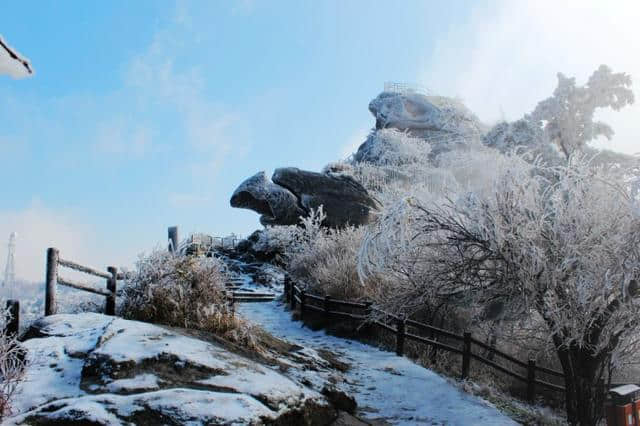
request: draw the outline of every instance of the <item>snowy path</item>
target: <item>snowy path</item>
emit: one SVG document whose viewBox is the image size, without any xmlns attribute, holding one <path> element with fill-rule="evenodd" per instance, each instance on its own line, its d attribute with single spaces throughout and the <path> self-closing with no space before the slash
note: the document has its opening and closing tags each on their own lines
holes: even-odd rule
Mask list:
<svg viewBox="0 0 640 426">
<path fill-rule="evenodd" d="M 314 331 L 291 320 L 290 313 L 284 309 L 282 302 L 240 304 L 238 311 L 247 318 L 259 324 L 274 335 L 299 345 L 317 350 L 326 349 L 338 355 L 342 361 L 349 363 L 352 367 L 344 374 L 345 382 L 338 384 L 340 388 L 357 399 L 360 416 L 368 418 L 382 418 L 393 424 L 402 425 L 460 425 L 465 424 L 498 426 L 517 424 L 485 401 L 460 391 L 440 376 L 430 370 L 421 367 L 403 357 L 397 357 L 395 353 L 383 351 L 368 345 L 328 335 L 321 331 Z"/>
</svg>

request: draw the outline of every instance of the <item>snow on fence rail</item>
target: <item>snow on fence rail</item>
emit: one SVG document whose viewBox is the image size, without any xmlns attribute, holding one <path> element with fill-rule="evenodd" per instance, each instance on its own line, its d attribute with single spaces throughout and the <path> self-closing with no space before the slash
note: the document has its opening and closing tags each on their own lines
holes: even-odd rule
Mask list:
<svg viewBox="0 0 640 426">
<path fill-rule="evenodd" d="M 115 315 L 115 309 L 117 290 L 117 281 L 125 278 L 125 274 L 119 274 L 116 267 L 112 266 L 107 267 L 107 272 L 103 272 L 77 263 L 72 261 L 60 258 L 59 250 L 55 248 L 47 248 L 47 255 L 46 273 L 45 290 L 45 316 L 57 314 L 56 287 L 58 284 L 79 290 L 103 296 L 106 298 L 105 315 Z M 59 267 L 64 267 L 97 277 L 106 279 L 106 290 L 93 287 L 87 283 L 78 282 L 59 276 Z"/>
<path fill-rule="evenodd" d="M 372 318 L 372 313 L 377 312 L 384 320 L 373 320 L 372 324 L 389 332 L 395 334 L 396 343 L 395 351 L 398 356 L 402 356 L 404 352 L 405 341 L 409 340 L 462 356 L 461 379 L 469 378 L 471 360 L 473 359 L 502 373 L 526 383 L 527 389 L 527 399 L 533 402 L 535 398 L 537 385 L 553 391 L 565 392 L 565 387 L 538 378 L 537 372 L 564 379 L 564 373 L 536 365 L 535 360 L 531 359 L 526 362 L 520 360 L 472 337 L 471 333 L 465 332 L 461 335 L 389 313 L 375 307 L 370 303 L 364 303 L 340 300 L 327 296 L 323 297 L 307 293 L 297 285 L 291 282 L 289 277 L 285 275 L 285 301 L 290 304 L 291 310 L 298 308 L 301 320 L 306 313 L 312 311 L 319 313 L 327 317 L 339 317 L 344 319 L 364 322 Z M 500 357 L 526 370 L 526 375 L 519 374 L 472 350 L 476 346 L 496 356 Z M 462 347 L 457 347 L 451 344 L 436 340 L 441 337 L 451 340 Z M 361 313 L 357 314 L 344 308 L 359 309 Z M 430 337 L 421 336 L 419 332 L 428 333 Z"/>
</svg>

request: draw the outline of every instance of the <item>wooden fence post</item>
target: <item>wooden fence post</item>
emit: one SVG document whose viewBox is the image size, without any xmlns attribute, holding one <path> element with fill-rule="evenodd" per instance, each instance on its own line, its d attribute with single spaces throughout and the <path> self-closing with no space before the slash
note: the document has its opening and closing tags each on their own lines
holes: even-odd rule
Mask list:
<svg viewBox="0 0 640 426">
<path fill-rule="evenodd" d="M 533 358 L 528 361 L 527 376 L 527 400 L 531 403 L 533 403 L 535 399 L 536 364 L 536 362 Z"/>
<path fill-rule="evenodd" d="M 371 302 L 365 302 L 364 312 L 364 316 L 368 318 L 371 316 L 372 312 L 372 307 L 373 303 Z"/>
<path fill-rule="evenodd" d="M 396 324 L 397 331 L 396 338 L 396 354 L 401 357 L 403 354 L 405 335 L 405 321 L 404 317 L 397 319 Z"/>
<path fill-rule="evenodd" d="M 112 293 L 108 296 L 107 295 L 106 301 L 105 314 L 107 315 L 114 316 L 115 314 L 116 301 L 117 281 L 117 267 L 110 266 L 106 268 L 108 272 L 111 276 L 107 281 L 107 290 Z"/>
<path fill-rule="evenodd" d="M 19 331 L 19 313 L 20 309 L 18 300 L 11 299 L 6 302 L 7 313 L 7 317 L 6 319 L 7 323 L 6 327 L 6 331 L 8 335 L 17 335 Z"/>
<path fill-rule="evenodd" d="M 56 295 L 57 273 L 59 252 L 56 248 L 48 248 L 47 251 L 46 277 L 45 300 L 45 316 L 53 315 L 57 314 Z"/>
<path fill-rule="evenodd" d="M 290 303 L 290 298 L 291 294 L 290 293 L 290 289 L 291 283 L 288 274 L 284 274 L 284 289 L 285 303 Z"/>
<path fill-rule="evenodd" d="M 300 292 L 300 318 L 301 322 L 304 318 L 305 304 L 305 292 L 304 290 Z"/>
<path fill-rule="evenodd" d="M 233 292 L 231 292 L 230 307 L 232 315 L 233 316 L 235 317 L 235 298 Z"/>
<path fill-rule="evenodd" d="M 168 228 L 169 250 L 169 251 L 173 253 L 177 253 L 178 251 L 178 228 L 177 226 L 173 226 Z"/>
<path fill-rule="evenodd" d="M 463 348 L 462 361 L 462 372 L 461 376 L 463 380 L 468 378 L 469 374 L 470 367 L 471 353 L 471 333 L 465 331 L 463 336 L 464 336 Z"/>
<path fill-rule="evenodd" d="M 325 318 L 326 319 L 328 319 L 330 315 L 331 308 L 331 304 L 330 299 L 332 298 L 328 295 L 325 295 L 323 303 L 323 307 Z"/>
<path fill-rule="evenodd" d="M 290 306 L 290 310 L 293 312 L 295 310 L 296 306 L 296 299 L 295 299 L 297 287 L 296 286 L 292 281 L 291 286 Z"/>
</svg>

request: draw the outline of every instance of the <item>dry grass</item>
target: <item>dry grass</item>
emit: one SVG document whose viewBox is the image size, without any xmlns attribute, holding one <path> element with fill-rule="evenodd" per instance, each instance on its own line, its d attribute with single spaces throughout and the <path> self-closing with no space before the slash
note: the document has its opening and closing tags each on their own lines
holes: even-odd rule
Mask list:
<svg viewBox="0 0 640 426">
<path fill-rule="evenodd" d="M 175 256 L 165 251 L 157 250 L 148 255 L 140 258 L 136 265 L 136 270 L 128 276 L 123 292 L 120 314 L 124 318 L 171 326 L 210 332 L 243 346 L 253 348 L 257 347 L 257 341 L 254 336 L 254 326 L 234 314 L 233 307 L 226 297 L 225 284 L 227 278 L 224 271 L 222 262 L 214 258 L 206 258 Z"/>
<path fill-rule="evenodd" d="M 358 252 L 365 230 L 357 227 L 348 227 L 341 229 L 319 229 L 312 238 L 300 238 L 301 242 L 295 251 L 286 254 L 286 269 L 295 281 L 305 285 L 307 290 L 320 295 L 327 295 L 340 299 L 356 299 L 362 297 L 364 288 L 360 282 L 356 268 Z"/>
<path fill-rule="evenodd" d="M 1 319 L 0 322 L 0 420 L 11 413 L 11 401 L 19 383 L 23 379 L 26 365 L 25 356 L 25 351 L 20 345 L 16 336 L 5 334 L 5 324 L 6 312 L 0 310 Z"/>
</svg>

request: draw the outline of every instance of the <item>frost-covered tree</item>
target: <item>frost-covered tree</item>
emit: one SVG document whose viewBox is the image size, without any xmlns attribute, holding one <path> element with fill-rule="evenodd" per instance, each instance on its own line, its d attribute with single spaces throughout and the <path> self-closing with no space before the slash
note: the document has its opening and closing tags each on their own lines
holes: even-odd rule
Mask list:
<svg viewBox="0 0 640 426">
<path fill-rule="evenodd" d="M 610 107 L 617 111 L 623 107 L 634 102 L 634 95 L 631 89 L 631 77 L 624 73 L 613 73 L 611 69 L 605 65 L 601 65 L 591 76 L 585 86 L 576 86 L 575 78 L 569 78 L 558 72 L 558 84 L 552 96 L 540 102 L 528 118 L 533 120 L 543 127 L 548 139 L 556 144 L 567 158 L 590 141 L 600 136 L 610 139 L 614 133 L 610 126 L 600 121 L 594 121 L 594 114 L 596 109 Z"/>
<path fill-rule="evenodd" d="M 420 265 L 423 279 L 412 289 L 413 297 L 408 299 L 403 295 L 387 295 L 390 299 L 422 300 L 420 292 L 429 297 L 453 296 L 466 298 L 468 306 L 495 306 L 507 317 L 525 317 L 549 337 L 549 346 L 556 354 L 566 377 L 566 406 L 570 424 L 596 425 L 604 401 L 605 389 L 598 384 L 623 361 L 630 345 L 636 344 L 640 315 L 637 298 L 640 294 L 640 219 L 628 172 L 615 167 L 595 167 L 583 159 L 571 157 L 566 165 L 550 167 L 512 155 L 500 168 L 489 191 L 459 197 L 442 206 L 407 200 L 403 207 L 392 210 L 370 231 L 361 250 L 360 271 L 365 276 L 399 271 L 401 266 Z M 535 169 L 548 168 L 543 173 Z M 411 290 L 411 282 L 404 286 Z"/>
<path fill-rule="evenodd" d="M 508 122 L 504 121 L 497 124 L 483 137 L 483 141 L 486 146 L 496 149 L 502 153 L 508 153 L 516 149 L 525 149 L 535 156 L 540 156 L 546 162 L 550 164 L 558 164 L 564 160 L 563 155 L 555 145 L 551 144 L 546 134 L 539 124 L 530 119 L 530 117 L 526 117 L 513 122 Z"/>
</svg>

